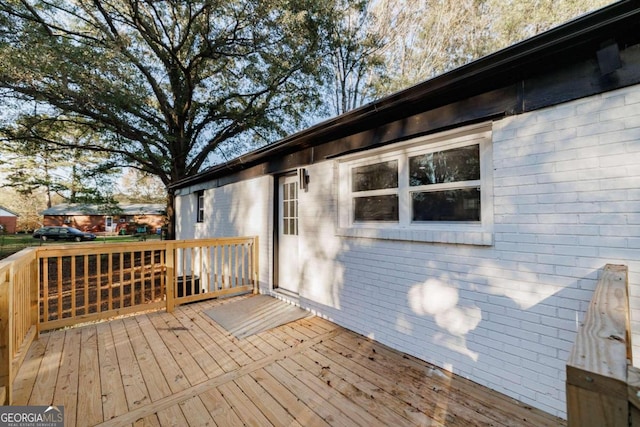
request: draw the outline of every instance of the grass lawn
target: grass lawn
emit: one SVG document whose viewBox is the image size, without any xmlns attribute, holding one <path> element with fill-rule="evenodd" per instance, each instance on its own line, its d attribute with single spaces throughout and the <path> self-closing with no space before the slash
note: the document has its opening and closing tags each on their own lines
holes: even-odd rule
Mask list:
<svg viewBox="0 0 640 427">
<path fill-rule="evenodd" d="M 0 234 L 0 259 L 5 258 L 27 247 L 56 244 L 76 244 L 75 242 L 57 241 L 49 241 L 45 243 L 33 238 L 31 234 Z M 128 235 L 123 236 L 99 236 L 91 243 L 118 242 L 136 242 L 141 240 L 138 236 Z M 146 240 L 159 240 L 160 236 L 156 234 L 146 236 Z"/>
</svg>

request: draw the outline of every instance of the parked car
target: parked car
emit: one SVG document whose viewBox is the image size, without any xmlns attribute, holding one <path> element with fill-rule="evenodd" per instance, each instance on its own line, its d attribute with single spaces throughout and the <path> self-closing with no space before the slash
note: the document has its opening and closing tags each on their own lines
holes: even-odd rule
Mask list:
<svg viewBox="0 0 640 427">
<path fill-rule="evenodd" d="M 73 227 L 53 226 L 49 226 L 47 227 L 43 227 L 37 230 L 33 233 L 33 237 L 43 241 L 52 240 L 66 240 L 79 242 L 85 240 L 89 241 L 97 239 L 95 234 L 83 232 Z"/>
</svg>

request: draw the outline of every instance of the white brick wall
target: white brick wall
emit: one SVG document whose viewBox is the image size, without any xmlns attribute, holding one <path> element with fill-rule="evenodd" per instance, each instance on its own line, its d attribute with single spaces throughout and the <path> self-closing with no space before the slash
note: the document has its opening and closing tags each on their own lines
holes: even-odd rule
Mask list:
<svg viewBox="0 0 640 427">
<path fill-rule="evenodd" d="M 196 223 L 196 194 L 192 193 L 176 197 L 176 233 L 178 239 L 193 239 L 213 237 L 248 236 L 259 236 L 260 253 L 259 273 L 261 287 L 268 289 L 271 284 L 272 270 L 272 248 L 273 242 L 271 228 L 273 213 L 272 205 L 273 195 L 273 177 L 265 176 L 227 186 L 204 191 L 205 201 L 204 222 Z"/>
<path fill-rule="evenodd" d="M 494 204 L 494 242 L 493 246 L 453 245 L 337 236 L 337 202 L 336 163 L 329 161 L 309 166 L 309 191 L 300 194 L 300 216 L 301 262 L 303 273 L 299 303 L 353 330 L 445 368 L 556 415 L 565 416 L 565 363 L 601 270 L 607 262 L 629 265 L 633 330 L 640 332 L 640 94 L 637 86 L 494 122 L 493 132 Z M 261 248 L 262 282 L 270 282 L 271 272 L 264 269 L 271 259 L 272 189 L 267 178 L 208 191 L 205 195 L 214 215 L 203 229 L 194 229 L 190 221 L 181 220 L 181 238 L 238 233 L 260 234 L 263 241 Z M 640 355 L 640 336 L 636 335 L 635 355 Z M 178 212 L 191 214 L 183 205 Z M 255 198 L 246 198 L 248 190 Z"/>
</svg>

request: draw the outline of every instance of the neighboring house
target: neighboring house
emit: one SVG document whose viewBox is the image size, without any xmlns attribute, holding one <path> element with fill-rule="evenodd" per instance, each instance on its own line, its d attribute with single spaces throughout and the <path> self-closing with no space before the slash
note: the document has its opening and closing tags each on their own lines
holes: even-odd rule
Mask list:
<svg viewBox="0 0 640 427">
<path fill-rule="evenodd" d="M 44 226 L 68 226 L 77 228 L 83 231 L 102 232 L 106 231 L 125 234 L 133 234 L 144 228 L 148 233 L 155 232 L 164 225 L 165 217 L 165 206 L 160 204 L 140 204 L 118 205 L 114 211 L 106 211 L 104 206 L 84 204 L 59 204 L 42 212 Z"/>
<path fill-rule="evenodd" d="M 8 233 L 12 234 L 16 233 L 18 214 L 4 207 L 0 206 L 0 233 Z"/>
<path fill-rule="evenodd" d="M 260 291 L 275 294 L 368 337 L 435 364 L 553 414 L 566 417 L 565 364 L 603 266 L 607 263 L 628 264 L 634 342 L 640 341 L 640 65 L 640 3 L 622 1 L 408 89 L 325 122 L 176 184 L 177 239 L 258 234 L 260 241 Z"/>
</svg>

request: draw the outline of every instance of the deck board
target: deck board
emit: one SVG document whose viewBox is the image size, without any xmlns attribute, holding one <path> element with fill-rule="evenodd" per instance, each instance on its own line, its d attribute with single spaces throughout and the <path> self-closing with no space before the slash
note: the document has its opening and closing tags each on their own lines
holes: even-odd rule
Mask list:
<svg viewBox="0 0 640 427">
<path fill-rule="evenodd" d="M 146 384 L 125 328 L 123 322 L 120 318 L 119 320 L 110 321 L 117 354 L 119 368 L 123 382 L 127 408 L 131 410 L 151 402 Z"/>
<path fill-rule="evenodd" d="M 173 393 L 176 393 L 186 389 L 190 386 L 175 358 L 173 356 L 169 349 L 165 344 L 157 330 L 153 326 L 149 319 L 150 318 L 146 315 L 136 316 L 136 318 L 153 354 Z"/>
<path fill-rule="evenodd" d="M 33 342 L 26 354 L 24 363 L 21 368 L 21 374 L 14 382 L 13 397 L 16 404 L 25 405 L 29 402 L 30 396 L 34 389 L 40 367 L 44 357 L 49 338 L 49 334 L 45 334 Z"/>
<path fill-rule="evenodd" d="M 80 345 L 80 359 L 78 377 L 78 383 L 77 418 L 79 424 L 93 425 L 102 422 L 103 418 L 103 411 L 101 389 L 101 379 L 100 375 L 96 375 L 100 370 L 98 351 L 97 329 L 94 325 L 89 327 L 81 328 L 82 334 Z"/>
<path fill-rule="evenodd" d="M 106 322 L 96 325 L 96 329 L 98 338 L 98 351 L 100 359 L 99 373 L 101 381 L 101 387 L 103 411 L 103 417 L 107 420 L 113 418 L 127 411 L 127 407 L 122 377 L 119 368 L 115 345 L 110 324 Z"/>
<path fill-rule="evenodd" d="M 128 335 L 142 375 L 148 390 L 151 401 L 155 401 L 173 394 L 160 368 L 141 330 L 139 325 L 134 318 L 128 318 L 123 320 L 126 331 Z"/>
<path fill-rule="evenodd" d="M 278 401 L 301 425 L 309 427 L 330 427 L 327 422 L 305 404 L 280 381 L 275 377 L 271 375 L 263 368 L 250 374 L 251 377 L 273 396 L 276 396 Z"/>
<path fill-rule="evenodd" d="M 28 405 L 52 405 L 54 392 L 57 381 L 58 372 L 60 368 L 62 352 L 66 333 L 64 331 L 60 331 L 55 338 L 49 339 L 36 378 L 33 390 L 29 395 Z M 27 403 L 18 403 L 22 405 Z"/>
<path fill-rule="evenodd" d="M 70 330 L 66 333 L 61 358 L 61 362 L 53 398 L 53 402 L 60 402 L 65 408 L 65 417 L 70 424 L 76 424 L 76 417 L 78 398 L 80 357 L 81 349 L 80 345 L 82 337 L 83 329 Z"/>
<path fill-rule="evenodd" d="M 189 325 L 192 334 L 211 356 L 224 372 L 230 372 L 242 366 L 224 350 L 214 338 L 215 334 L 211 334 L 210 330 L 211 326 L 204 318 L 200 316 L 200 313 L 196 311 L 190 306 L 186 306 L 175 313 L 184 325 Z"/>
<path fill-rule="evenodd" d="M 158 315 L 153 315 L 149 316 L 152 323 L 170 352 L 174 357 L 177 364 L 181 369 L 183 374 L 191 386 L 203 381 L 206 377 L 206 375 L 194 358 L 191 353 L 192 349 L 185 346 L 180 337 L 183 333 L 182 327 L 172 326 L 166 322 L 166 318 L 172 315 L 165 313 L 158 313 Z"/>
<path fill-rule="evenodd" d="M 318 317 L 309 317 L 239 340 L 208 317 L 203 311 L 234 300 L 230 298 L 178 306 L 174 313 L 152 312 L 72 329 L 47 332 L 31 345 L 15 383 L 15 404 L 65 405 L 66 425 L 141 426 L 288 425 L 292 426 L 393 425 L 455 426 L 460 425 L 525 426 L 555 426 L 567 424 L 561 420 L 412 357 L 405 355 Z"/>
<path fill-rule="evenodd" d="M 157 419 L 153 419 L 153 414 L 143 418 L 145 420 L 149 419 L 149 422 L 157 422 L 161 426 L 184 426 L 188 425 L 187 421 L 179 405 L 177 404 L 173 406 L 166 409 L 160 410 L 157 413 Z"/>
<path fill-rule="evenodd" d="M 219 426 L 235 426 L 242 425 L 242 422 L 234 410 L 226 401 L 220 392 L 217 388 L 213 388 L 206 391 L 199 395 L 199 396 L 209 413 Z"/>
</svg>

